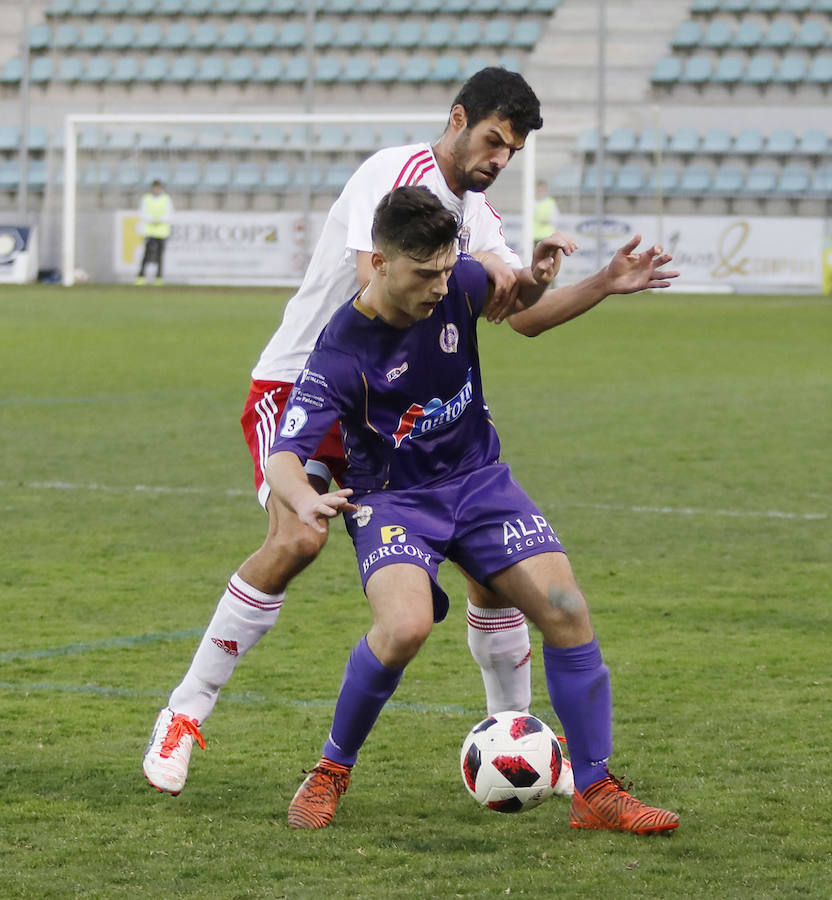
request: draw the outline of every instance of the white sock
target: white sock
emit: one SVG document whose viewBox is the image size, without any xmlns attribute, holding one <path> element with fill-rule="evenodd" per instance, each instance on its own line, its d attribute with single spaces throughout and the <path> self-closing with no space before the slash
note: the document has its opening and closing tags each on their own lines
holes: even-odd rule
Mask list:
<svg viewBox="0 0 832 900">
<path fill-rule="evenodd" d="M 507 710 L 528 711 L 531 700 L 531 649 L 528 625 L 522 612 L 518 608 L 487 609 L 474 606 L 469 599 L 467 616 L 468 626 L 468 644 L 473 657 L 480 666 L 486 694 L 487 710 L 489 714 Z"/>
<path fill-rule="evenodd" d="M 169 699 L 169 707 L 177 713 L 182 713 L 202 724 L 213 710 L 220 690 L 230 679 L 239 660 L 276 623 L 286 592 L 276 595 L 265 594 L 250 586 L 235 573 L 231 578 L 197 649 L 190 666 L 182 681 L 172 692 Z"/>
</svg>

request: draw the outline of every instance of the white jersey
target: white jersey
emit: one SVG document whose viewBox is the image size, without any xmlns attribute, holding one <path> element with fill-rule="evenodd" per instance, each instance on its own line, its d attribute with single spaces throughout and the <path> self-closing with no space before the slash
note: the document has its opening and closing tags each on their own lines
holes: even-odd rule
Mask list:
<svg viewBox="0 0 832 900">
<path fill-rule="evenodd" d="M 371 230 L 375 208 L 383 196 L 395 187 L 419 184 L 431 190 L 449 210 L 455 213 L 461 222 L 460 237 L 461 249 L 471 253 L 492 251 L 514 269 L 522 267 L 521 259 L 506 244 L 499 216 L 482 193 L 467 191 L 461 199 L 453 194 L 442 174 L 429 144 L 415 144 L 384 149 L 367 159 L 352 176 L 331 208 L 300 287 L 287 303 L 281 324 L 264 349 L 251 375 L 256 380 L 294 382 L 299 375 L 321 332 L 335 311 L 360 289 L 356 272 L 356 252 L 372 250 Z"/>
</svg>

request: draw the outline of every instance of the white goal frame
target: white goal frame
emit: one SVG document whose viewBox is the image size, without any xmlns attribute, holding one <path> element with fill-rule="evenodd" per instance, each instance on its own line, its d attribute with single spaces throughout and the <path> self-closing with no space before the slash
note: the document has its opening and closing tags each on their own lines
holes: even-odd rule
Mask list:
<svg viewBox="0 0 832 900">
<path fill-rule="evenodd" d="M 393 114 L 389 113 L 363 114 L 295 113 L 275 114 L 259 113 L 237 114 L 67 114 L 64 123 L 64 174 L 62 220 L 62 285 L 71 286 L 75 283 L 76 253 L 77 140 L 80 127 L 90 125 L 193 125 L 213 124 L 224 125 L 249 124 L 307 125 L 326 124 L 443 124 L 447 122 L 448 111 L 436 113 Z M 527 137 L 522 154 L 522 192 L 521 205 L 522 227 L 522 248 L 518 250 L 525 263 L 529 261 L 533 238 L 533 213 L 535 198 L 536 149 L 536 134 L 533 130 Z"/>
</svg>

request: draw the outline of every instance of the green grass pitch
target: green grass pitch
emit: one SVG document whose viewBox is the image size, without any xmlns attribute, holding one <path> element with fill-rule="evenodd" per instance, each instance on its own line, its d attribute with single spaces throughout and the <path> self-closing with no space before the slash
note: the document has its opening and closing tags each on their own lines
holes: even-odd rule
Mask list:
<svg viewBox="0 0 832 900">
<path fill-rule="evenodd" d="M 587 597 L 614 683 L 615 773 L 633 780 L 636 795 L 680 811 L 682 826 L 668 838 L 569 830 L 567 801 L 557 798 L 519 817 L 479 809 L 461 786 L 457 752 L 467 730 L 484 713 L 480 677 L 466 649 L 463 585 L 449 568 L 441 573 L 453 607 L 406 675 L 368 742 L 331 828 L 317 833 L 293 833 L 285 823 L 286 806 L 324 741 L 347 654 L 370 622 L 349 542 L 338 522 L 321 558 L 293 584 L 277 626 L 242 662 L 204 730 L 209 747 L 195 750 L 188 787 L 177 799 L 155 793 L 145 783 L 139 763 L 156 711 L 185 668 L 228 576 L 262 540 L 265 521 L 251 490 L 250 464 L 238 423 L 251 365 L 279 319 L 284 294 L 260 290 L 9 287 L 0 292 L 0 415 L 2 540 L 0 544 L 0 897 L 7 898 L 300 898 L 693 897 L 738 898 L 829 897 L 832 867 L 830 749 L 832 712 L 830 515 L 832 424 L 832 303 L 819 297 L 649 295 L 612 299 L 576 321 L 532 341 L 483 323 L 481 337 L 487 393 L 508 463 L 560 532 Z M 557 728 L 546 694 L 536 634 L 533 711 Z"/>
</svg>

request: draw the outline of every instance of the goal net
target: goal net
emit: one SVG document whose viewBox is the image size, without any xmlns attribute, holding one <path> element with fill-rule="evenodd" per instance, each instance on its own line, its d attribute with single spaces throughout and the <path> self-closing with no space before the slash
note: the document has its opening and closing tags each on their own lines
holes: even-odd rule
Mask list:
<svg viewBox="0 0 832 900">
<path fill-rule="evenodd" d="M 436 113 L 250 114 L 70 114 L 65 118 L 64 137 L 61 272 L 64 286 L 89 278 L 99 281 L 132 281 L 137 271 L 143 243 L 138 212 L 141 196 L 156 178 L 164 183 L 174 203 L 173 231 L 165 253 L 165 279 L 176 283 L 296 285 L 300 281 L 329 207 L 360 162 L 381 147 L 435 140 L 445 127 L 447 112 Z M 516 165 L 507 167 L 488 194 L 501 215 L 507 240 L 527 262 L 532 241 L 535 171 L 535 135 L 532 131 Z"/>
</svg>

